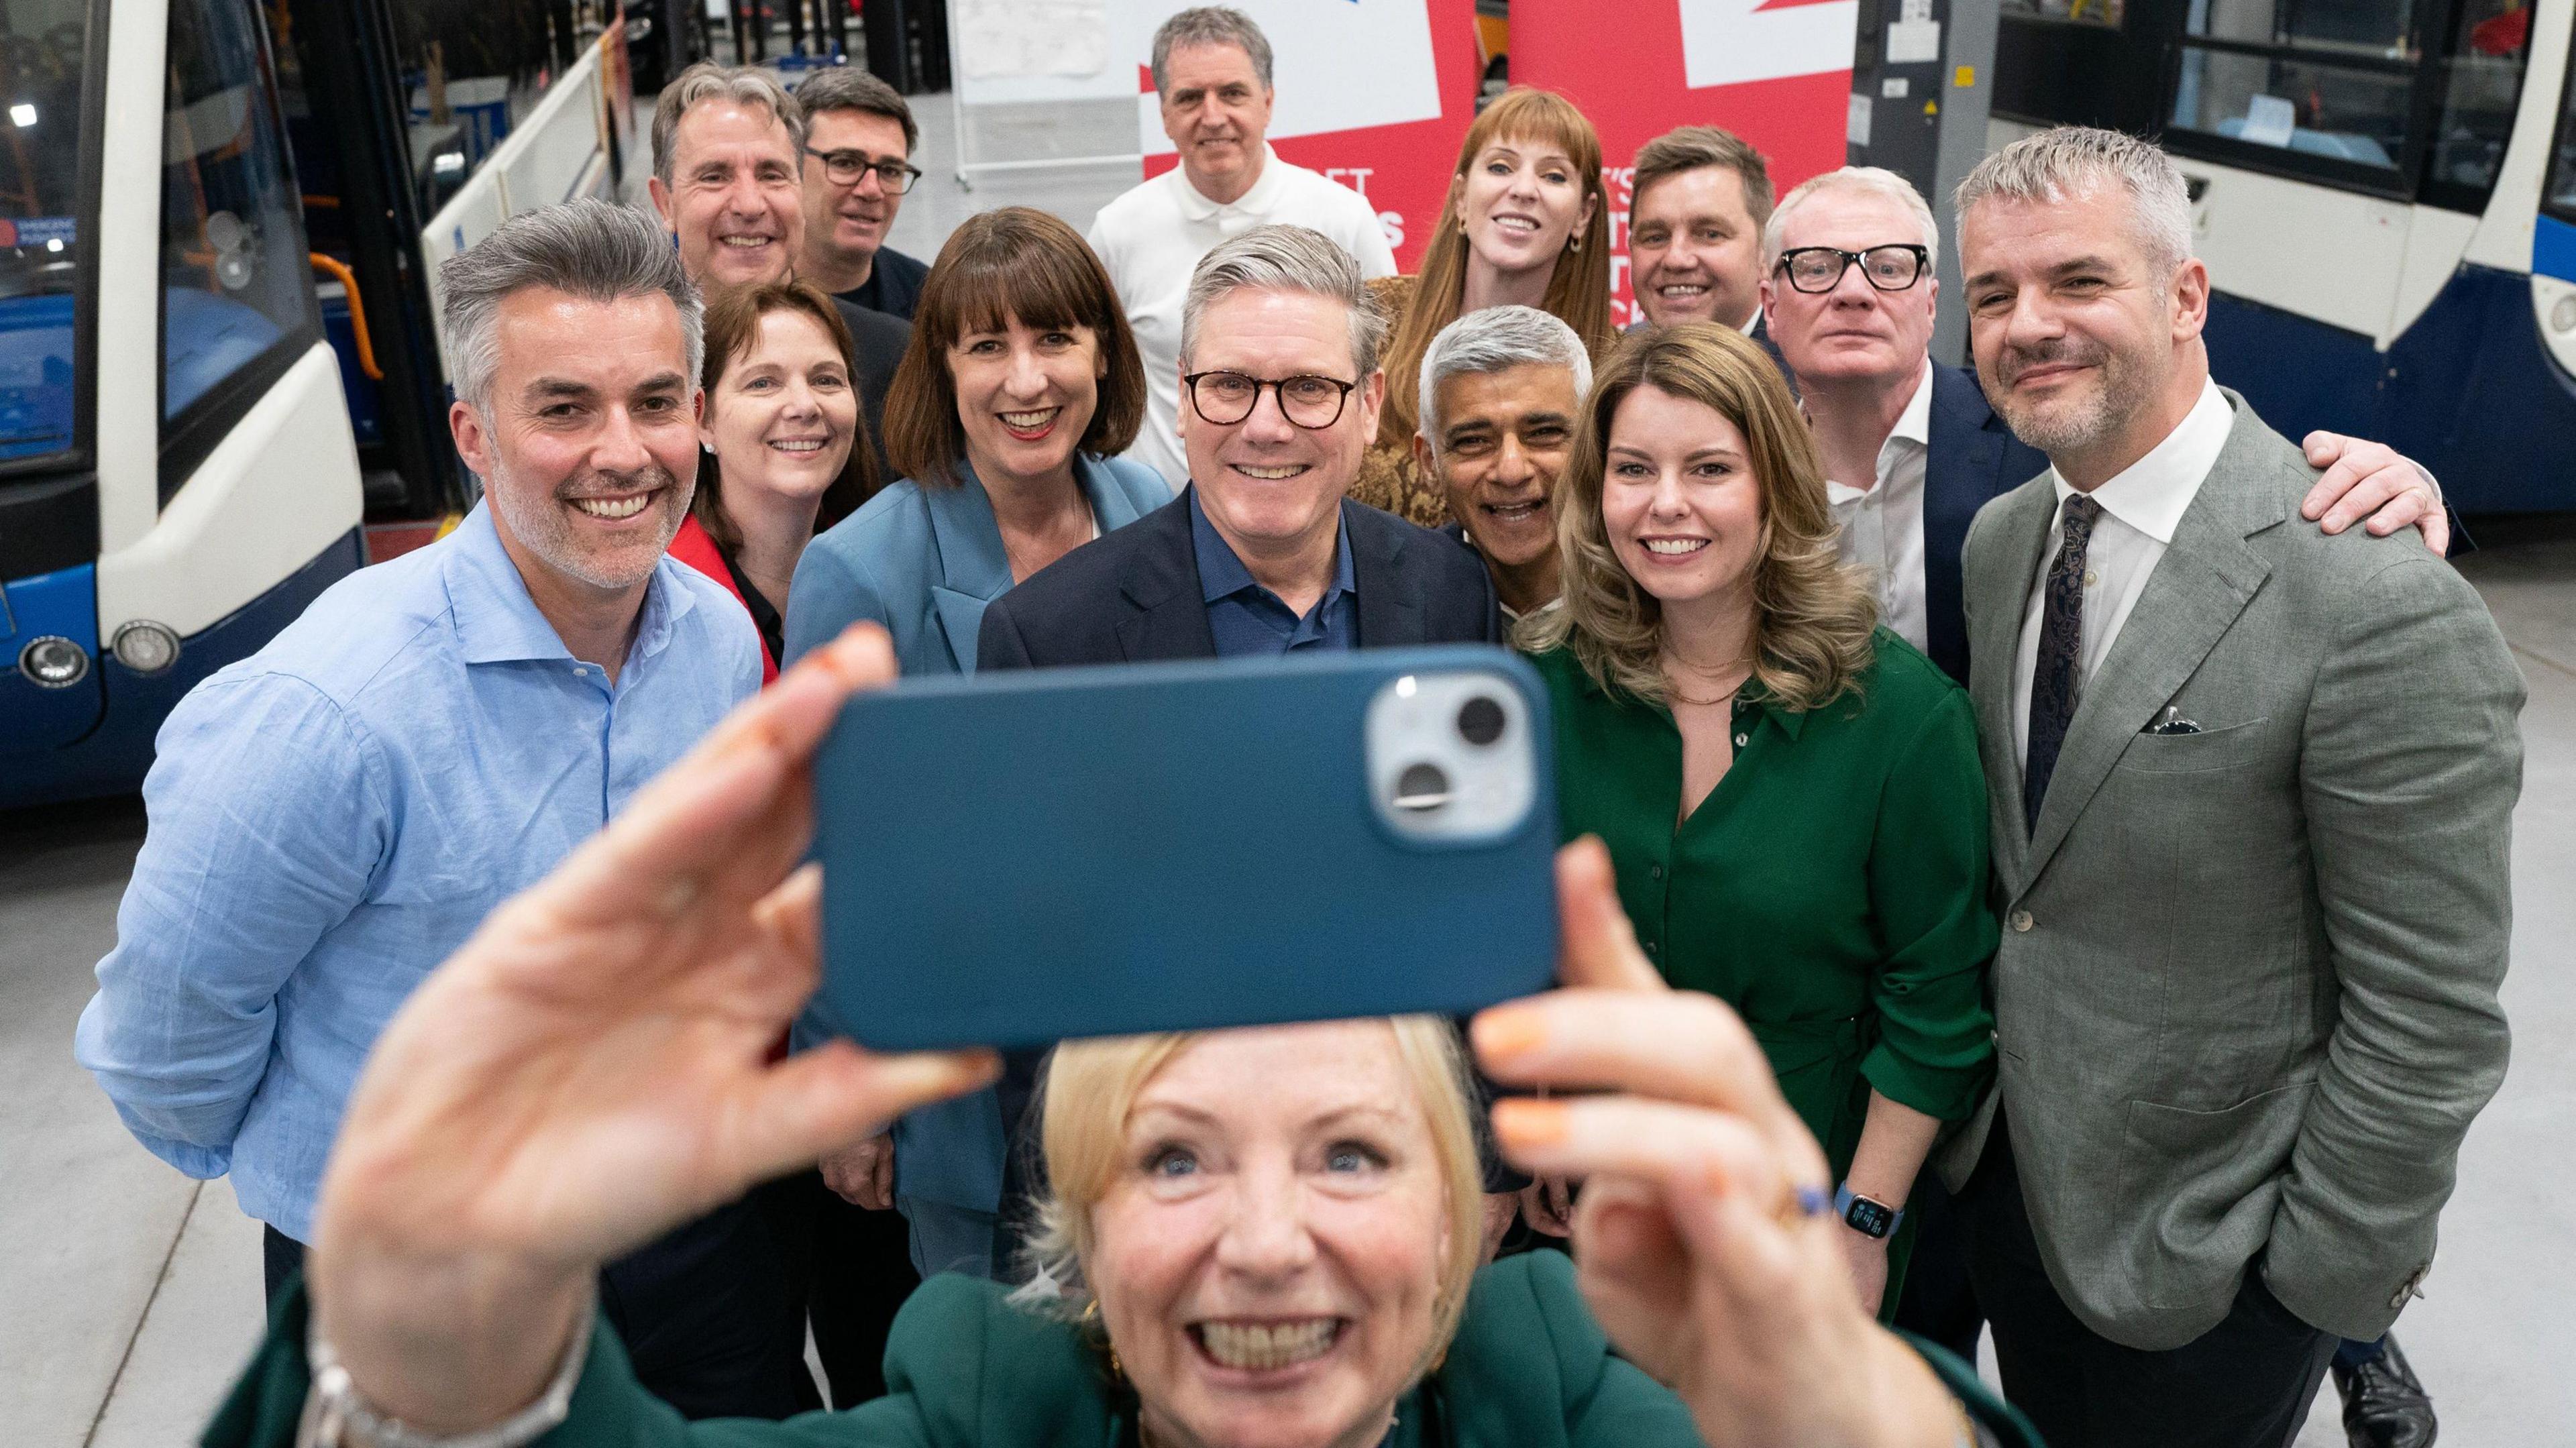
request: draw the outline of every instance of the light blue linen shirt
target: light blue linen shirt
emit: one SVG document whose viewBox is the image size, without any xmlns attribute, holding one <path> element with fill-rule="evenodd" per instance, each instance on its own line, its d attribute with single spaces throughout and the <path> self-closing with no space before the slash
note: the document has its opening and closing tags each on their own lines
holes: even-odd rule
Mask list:
<svg viewBox="0 0 2576 1448">
<path fill-rule="evenodd" d="M 505 898 L 538 880 L 761 683 L 761 649 L 747 614 L 718 584 L 666 557 L 648 584 L 634 643 L 613 687 L 600 667 L 575 660 L 534 603 L 482 505 L 445 539 L 336 583 L 261 651 L 210 676 L 165 721 L 144 790 L 150 826 L 118 914 L 118 944 L 97 966 L 99 990 L 80 1018 L 74 1049 L 143 1146 L 191 1177 L 231 1174 L 242 1209 L 298 1241 L 310 1241 L 314 1197 L 348 1095 L 371 1044 L 409 994 Z"/>
</svg>

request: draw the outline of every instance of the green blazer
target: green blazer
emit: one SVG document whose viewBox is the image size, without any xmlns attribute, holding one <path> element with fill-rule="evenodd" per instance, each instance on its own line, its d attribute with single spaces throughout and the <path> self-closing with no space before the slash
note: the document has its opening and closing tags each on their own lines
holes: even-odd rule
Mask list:
<svg viewBox="0 0 2576 1448">
<path fill-rule="evenodd" d="M 1674 986 L 1712 993 L 1737 1010 L 1768 1054 L 1785 1096 L 1822 1143 L 1837 1176 L 1847 1169 L 1861 1133 L 1870 1089 L 1945 1121 L 1968 1117 L 1992 1073 L 1993 1051 L 1985 984 L 1998 933 L 1987 899 L 1987 802 L 1970 697 L 1911 646 L 1882 627 L 1856 692 L 1804 714 L 1776 706 L 1750 681 L 1735 700 L 1735 759 L 1716 788 L 1679 827 L 1683 745 L 1669 709 L 1603 690 L 1565 648 L 1532 659 L 1549 684 L 1557 739 L 1560 817 L 1566 839 L 1595 833 L 1609 846 L 1620 896 L 1644 950 Z"/>
<path fill-rule="evenodd" d="M 739 1419 L 691 1424 L 638 1387 L 612 1331 L 600 1322 L 566 1422 L 539 1442 L 550 1448 L 1009 1448 L 1132 1448 L 1137 1440 L 1133 1402 L 1076 1327 L 1010 1307 L 997 1284 L 948 1273 L 923 1284 L 897 1316 L 886 1357 L 888 1396 L 844 1412 L 808 1414 L 784 1423 Z M 1478 1274 L 1456 1338 L 1441 1367 L 1401 1404 L 1387 1448 L 1694 1448 L 1701 1442 L 1681 1401 L 1612 1352 L 1577 1292 L 1570 1263 L 1559 1253 L 1540 1251 L 1502 1261 Z M 202 1440 L 210 1448 L 291 1448 L 307 1390 L 306 1301 L 300 1283 L 280 1301 L 267 1340 Z M 2036 1437 L 1956 1360 L 1929 1348 L 1926 1358 L 2000 1443 L 2038 1448 Z"/>
</svg>

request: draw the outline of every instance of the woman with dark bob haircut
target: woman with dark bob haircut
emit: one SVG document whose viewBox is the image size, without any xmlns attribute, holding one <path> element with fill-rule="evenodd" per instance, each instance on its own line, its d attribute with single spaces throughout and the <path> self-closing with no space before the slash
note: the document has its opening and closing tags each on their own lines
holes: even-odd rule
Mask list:
<svg viewBox="0 0 2576 1448">
<path fill-rule="evenodd" d="M 1015 206 L 972 216 L 946 241 L 924 282 L 911 340 L 885 399 L 884 432 L 890 465 L 903 476 L 811 544 L 796 571 L 785 637 L 791 661 L 862 619 L 888 629 L 904 676 L 972 674 L 981 617 L 989 601 L 1077 547 L 1171 500 L 1170 488 L 1153 469 L 1114 457 L 1131 445 L 1144 414 L 1145 384 L 1137 347 L 1107 273 L 1081 236 L 1053 215 Z M 993 1241 L 1006 1145 L 998 1099 L 988 1090 L 912 1114 L 891 1135 L 824 1162 L 824 1177 L 853 1200 L 873 1205 L 891 1150 L 896 1200 L 912 1227 L 914 1261 L 925 1276 L 947 1269 L 994 1276 Z"/>
</svg>

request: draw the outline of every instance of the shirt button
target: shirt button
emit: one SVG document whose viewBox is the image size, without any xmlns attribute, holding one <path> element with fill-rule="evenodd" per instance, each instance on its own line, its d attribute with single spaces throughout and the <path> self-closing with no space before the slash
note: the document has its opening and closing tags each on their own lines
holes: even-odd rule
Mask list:
<svg viewBox="0 0 2576 1448">
<path fill-rule="evenodd" d="M 2098 571 L 2088 569 L 2083 576 L 2082 585 L 2088 589 L 2098 587 L 2099 583 Z"/>
<path fill-rule="evenodd" d="M 2035 921 L 2029 910 L 2016 910 L 2010 915 L 2009 922 L 2012 929 L 2016 932 L 2028 932 L 2033 928 Z"/>
<path fill-rule="evenodd" d="M 1664 876 L 1664 868 L 1659 864 L 1650 866 L 1650 879 L 1661 881 Z"/>
<path fill-rule="evenodd" d="M 578 666 L 572 672 L 578 677 L 588 677 L 590 670 L 584 666 Z"/>
<path fill-rule="evenodd" d="M 1733 736 L 1733 742 L 1736 747 L 1741 748 L 1747 744 L 1749 739 L 1749 735 L 1740 733 Z"/>
<path fill-rule="evenodd" d="M 1650 956 L 1654 956 L 1658 954 L 1658 946 L 1657 942 L 1651 941 L 1644 942 L 1644 952 Z"/>
</svg>

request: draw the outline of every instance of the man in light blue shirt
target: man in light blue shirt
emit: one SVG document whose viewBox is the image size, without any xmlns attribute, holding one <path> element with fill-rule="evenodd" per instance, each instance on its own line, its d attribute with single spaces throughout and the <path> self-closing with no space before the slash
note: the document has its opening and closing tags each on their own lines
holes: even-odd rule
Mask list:
<svg viewBox="0 0 2576 1448">
<path fill-rule="evenodd" d="M 636 211 L 583 201 L 520 216 L 443 267 L 443 329 L 457 375 L 450 430 L 486 496 L 449 537 L 341 581 L 261 651 L 205 680 L 169 716 L 145 790 L 151 822 L 74 1047 L 142 1144 L 189 1176 L 230 1175 L 243 1209 L 268 1224 L 271 1294 L 301 1258 L 326 1157 L 364 1055 L 412 989 L 506 897 L 539 879 L 760 683 L 762 656 L 748 616 L 716 583 L 664 556 L 694 489 L 701 303 L 661 230 Z"/>
</svg>

